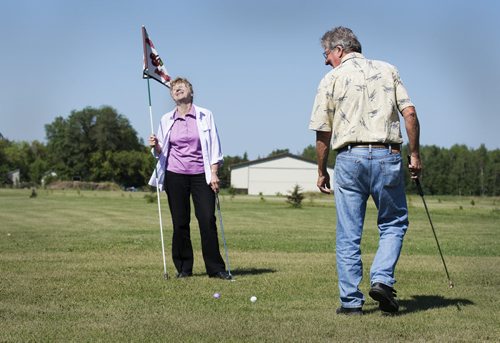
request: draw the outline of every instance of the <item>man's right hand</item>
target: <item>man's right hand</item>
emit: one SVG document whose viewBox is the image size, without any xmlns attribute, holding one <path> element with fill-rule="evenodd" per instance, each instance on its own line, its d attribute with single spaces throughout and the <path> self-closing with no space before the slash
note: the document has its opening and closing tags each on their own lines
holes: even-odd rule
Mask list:
<svg viewBox="0 0 500 343">
<path fill-rule="evenodd" d="M 318 177 L 317 184 L 318 187 L 321 192 L 327 194 L 331 194 L 330 183 L 330 178 L 328 173 L 324 174 L 326 175 L 322 175 Z"/>
<path fill-rule="evenodd" d="M 408 166 L 410 173 L 411 178 L 414 179 L 418 179 L 420 175 L 422 168 L 421 159 L 420 161 L 420 156 L 416 155 L 411 155 L 408 160 L 409 164 Z"/>
</svg>

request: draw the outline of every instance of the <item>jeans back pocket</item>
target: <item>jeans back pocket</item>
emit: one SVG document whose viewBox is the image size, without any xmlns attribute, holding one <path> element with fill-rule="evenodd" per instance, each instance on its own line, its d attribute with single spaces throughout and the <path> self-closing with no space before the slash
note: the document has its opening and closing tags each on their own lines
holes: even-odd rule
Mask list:
<svg viewBox="0 0 500 343">
<path fill-rule="evenodd" d="M 402 167 L 402 158 L 398 155 L 393 159 L 388 159 L 380 162 L 381 170 L 384 176 L 384 186 L 393 187 L 397 186 L 401 183 L 402 179 L 403 172 Z"/>
<path fill-rule="evenodd" d="M 335 167 L 334 175 L 335 181 L 340 187 L 344 188 L 354 185 L 359 175 L 360 165 L 361 161 L 357 158 L 349 157 L 351 158 L 346 158 L 341 156 L 337 156 Z"/>
</svg>

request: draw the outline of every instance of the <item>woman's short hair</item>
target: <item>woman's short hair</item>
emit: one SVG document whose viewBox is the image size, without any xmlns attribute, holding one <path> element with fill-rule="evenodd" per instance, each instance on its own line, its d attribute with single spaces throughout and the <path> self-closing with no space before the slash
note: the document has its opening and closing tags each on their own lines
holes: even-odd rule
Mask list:
<svg viewBox="0 0 500 343">
<path fill-rule="evenodd" d="M 189 89 L 192 96 L 194 96 L 194 92 L 192 84 L 185 78 L 179 77 L 176 78 L 170 82 L 170 89 L 172 90 L 175 84 L 182 83 L 184 83 Z"/>
</svg>

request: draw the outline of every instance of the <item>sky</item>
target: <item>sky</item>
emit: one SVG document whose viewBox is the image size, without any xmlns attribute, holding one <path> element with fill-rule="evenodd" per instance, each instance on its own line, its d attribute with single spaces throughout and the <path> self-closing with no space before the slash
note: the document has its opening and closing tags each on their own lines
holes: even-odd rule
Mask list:
<svg viewBox="0 0 500 343">
<path fill-rule="evenodd" d="M 292 153 L 299 153 L 315 141 L 315 134 L 307 128 L 318 83 L 331 67 L 324 65 L 320 38 L 328 30 L 339 25 L 351 28 L 360 39 L 365 57 L 388 62 L 396 66 L 417 110 L 421 126 L 421 144 L 448 148 L 457 143 L 476 149 L 483 143 L 488 149 L 500 149 L 500 114 L 495 100 L 500 97 L 500 0 L 461 1 L 433 0 L 410 1 L 266 0 L 113 1 L 107 0 L 26 0 L 8 1 L 0 0 L 0 133 L 7 139 L 17 141 L 45 141 L 45 126 L 59 116 L 66 118 L 75 110 L 91 107 L 111 106 L 128 119 L 145 143 L 151 131 L 148 104 L 147 81 L 142 78 L 142 46 L 141 25 L 145 26 L 170 74 L 188 78 L 194 86 L 194 102 L 214 112 L 224 154 L 233 156 L 247 154 L 250 159 L 265 157 L 275 149 L 288 149 Z M 167 88 L 151 79 L 151 90 L 154 132 L 162 115 L 175 107 Z"/>
</svg>

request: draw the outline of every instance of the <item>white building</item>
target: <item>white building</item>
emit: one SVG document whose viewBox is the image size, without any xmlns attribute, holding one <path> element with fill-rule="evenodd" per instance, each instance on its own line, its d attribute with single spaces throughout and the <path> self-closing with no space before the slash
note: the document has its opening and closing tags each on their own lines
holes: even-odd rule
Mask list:
<svg viewBox="0 0 500 343">
<path fill-rule="evenodd" d="M 316 162 L 292 154 L 286 153 L 267 158 L 246 162 L 231 166 L 231 186 L 236 189 L 241 190 L 247 190 L 249 195 L 257 195 L 261 193 L 264 195 L 274 195 L 278 193 L 285 195 L 292 191 L 296 183 L 301 187 L 302 191 L 319 191 L 316 185 L 318 175 Z M 328 168 L 331 179 L 333 175 L 333 168 Z"/>
<path fill-rule="evenodd" d="M 19 187 L 20 183 L 20 171 L 21 170 L 18 169 L 8 172 L 7 177 L 14 187 Z"/>
</svg>

